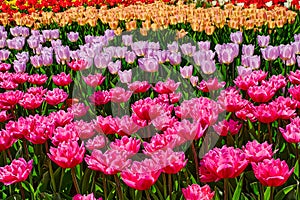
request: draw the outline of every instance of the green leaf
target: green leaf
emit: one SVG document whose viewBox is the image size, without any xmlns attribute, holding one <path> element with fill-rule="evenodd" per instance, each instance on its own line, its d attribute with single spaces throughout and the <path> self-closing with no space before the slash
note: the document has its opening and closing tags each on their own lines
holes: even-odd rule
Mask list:
<svg viewBox="0 0 300 200">
<path fill-rule="evenodd" d="M 294 173 L 299 180 L 299 162 L 296 162 L 295 166 L 294 167 Z M 297 148 L 297 147 L 296 146 L 296 148 Z"/>
<path fill-rule="evenodd" d="M 288 193 L 294 189 L 297 185 L 295 184 L 293 185 L 291 185 L 284 188 L 277 193 L 275 197 L 276 200 L 281 200 L 286 199 L 288 198 L 285 198 Z"/>
<path fill-rule="evenodd" d="M 271 187 L 267 187 L 267 188 L 264 193 L 264 200 L 269 200 L 270 199 Z"/>
<path fill-rule="evenodd" d="M 240 198 L 242 188 L 244 176 L 244 174 L 242 174 L 240 178 L 239 182 L 236 188 L 232 199 L 235 200 L 239 200 Z"/>
</svg>

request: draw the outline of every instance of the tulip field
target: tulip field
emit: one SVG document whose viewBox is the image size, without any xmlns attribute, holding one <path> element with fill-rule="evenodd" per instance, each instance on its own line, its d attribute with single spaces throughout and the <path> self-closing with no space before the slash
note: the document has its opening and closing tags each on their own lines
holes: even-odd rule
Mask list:
<svg viewBox="0 0 300 200">
<path fill-rule="evenodd" d="M 0 11 L 0 199 L 9 200 L 189 200 L 300 200 L 300 0 L 201 0 L 193 1 L 171 0 L 14 0 L 1 0 Z"/>
</svg>

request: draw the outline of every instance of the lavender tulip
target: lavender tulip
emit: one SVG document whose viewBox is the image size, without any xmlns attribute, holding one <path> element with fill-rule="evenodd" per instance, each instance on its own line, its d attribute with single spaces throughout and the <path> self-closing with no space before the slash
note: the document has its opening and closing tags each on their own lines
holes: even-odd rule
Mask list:
<svg viewBox="0 0 300 200">
<path fill-rule="evenodd" d="M 85 38 L 85 43 L 92 43 L 94 38 L 94 36 L 88 35 L 86 35 Z"/>
<path fill-rule="evenodd" d="M 243 41 L 243 37 L 242 32 L 238 31 L 239 32 L 232 33 L 230 34 L 230 38 L 233 43 L 237 44 L 241 44 Z"/>
<path fill-rule="evenodd" d="M 39 37 L 31 36 L 27 39 L 28 46 L 32 49 L 35 49 L 39 46 L 40 42 L 39 41 Z"/>
<path fill-rule="evenodd" d="M 130 46 L 133 42 L 132 38 L 134 37 L 131 35 L 122 35 L 122 43 L 126 46 Z"/>
<path fill-rule="evenodd" d="M 13 67 L 16 73 L 22 73 L 26 71 L 26 62 L 21 61 L 17 60 L 14 60 L 13 65 Z"/>
<path fill-rule="evenodd" d="M 225 49 L 221 49 L 219 54 L 218 55 L 219 62 L 222 64 L 226 64 L 228 65 L 233 62 L 234 58 L 234 50 L 231 48 L 223 48 Z"/>
<path fill-rule="evenodd" d="M 32 36 L 39 37 L 40 35 L 40 31 L 38 30 L 31 29 L 31 31 L 30 31 Z"/>
<path fill-rule="evenodd" d="M 212 52 L 211 50 L 209 51 L 198 51 L 194 53 L 193 58 L 194 61 L 196 65 L 200 66 L 202 61 L 205 60 L 210 60 L 214 58 L 214 54 L 210 55 L 212 54 L 208 52 Z"/>
<path fill-rule="evenodd" d="M 191 65 L 188 66 L 180 67 L 180 71 L 181 75 L 183 78 L 187 79 L 191 78 L 193 71 L 193 66 Z"/>
<path fill-rule="evenodd" d="M 54 49 L 60 46 L 62 46 L 62 41 L 60 40 L 51 40 L 51 45 Z"/>
<path fill-rule="evenodd" d="M 269 44 L 270 38 L 269 34 L 268 36 L 262 36 L 258 35 L 257 37 L 258 45 L 263 48 L 268 46 Z"/>
<path fill-rule="evenodd" d="M 300 56 L 297 56 L 296 60 L 297 58 L 297 61 L 298 66 L 300 69 Z"/>
<path fill-rule="evenodd" d="M 43 48 L 43 47 L 40 43 L 38 46 L 34 51 L 35 54 L 40 55 Z"/>
<path fill-rule="evenodd" d="M 198 41 L 198 46 L 200 51 L 206 51 L 210 50 L 210 41 L 200 41 L 199 43 Z"/>
<path fill-rule="evenodd" d="M 249 67 L 248 57 L 250 56 L 242 55 L 241 58 L 241 64 L 246 67 Z"/>
<path fill-rule="evenodd" d="M 300 41 L 300 34 L 295 34 L 294 37 L 295 42 L 296 42 Z"/>
<path fill-rule="evenodd" d="M 21 31 L 19 26 L 15 26 L 17 27 L 10 28 L 10 33 L 15 37 L 17 37 L 21 35 L 21 33 L 20 35 Z"/>
<path fill-rule="evenodd" d="M 175 52 L 173 53 L 178 52 L 179 48 L 178 44 L 175 40 L 172 44 L 168 44 L 167 47 L 170 52 Z"/>
<path fill-rule="evenodd" d="M 114 30 L 109 30 L 109 29 L 105 31 L 104 34 L 104 35 L 109 41 L 114 39 L 115 35 Z"/>
<path fill-rule="evenodd" d="M 121 62 L 122 61 L 118 60 L 115 62 L 110 62 L 108 65 L 109 72 L 112 74 L 117 74 L 121 69 Z"/>
<path fill-rule="evenodd" d="M 8 50 L 3 49 L 1 50 L 0 51 L 0 60 L 3 61 L 7 60 L 11 52 Z"/>
<path fill-rule="evenodd" d="M 79 38 L 79 33 L 77 32 L 69 32 L 71 33 L 67 33 L 67 37 L 70 42 L 77 42 L 77 41 Z"/>
<path fill-rule="evenodd" d="M 198 86 L 199 77 L 195 76 L 191 76 L 190 79 L 190 81 L 193 87 L 194 85 L 194 88 L 197 84 Z"/>
<path fill-rule="evenodd" d="M 179 65 L 181 62 L 181 57 L 182 59 L 181 54 L 180 52 L 176 53 L 171 53 L 168 57 L 169 61 L 171 65 Z"/>
<path fill-rule="evenodd" d="M 16 57 L 18 60 L 18 61 L 26 63 L 29 61 L 29 53 L 27 52 L 20 52 L 22 53 L 18 53 L 17 52 Z"/>
<path fill-rule="evenodd" d="M 153 52 L 153 57 L 155 57 L 158 61 L 161 65 L 162 64 L 166 62 L 167 60 L 168 62 L 168 58 L 170 54 L 170 52 L 166 50 L 158 50 Z"/>
<path fill-rule="evenodd" d="M 3 39 L 0 39 L 0 48 L 2 48 L 6 47 L 7 43 L 6 39 L 5 38 L 1 38 Z"/>
<path fill-rule="evenodd" d="M 45 54 L 49 55 L 53 55 L 53 48 L 51 47 L 43 47 L 41 50 L 41 55 L 47 55 Z"/>
<path fill-rule="evenodd" d="M 240 76 L 244 76 L 248 75 L 252 73 L 252 69 L 249 67 L 239 66 L 237 68 L 239 77 Z"/>
<path fill-rule="evenodd" d="M 242 54 L 248 56 L 252 56 L 254 53 L 254 45 L 250 44 L 251 45 L 243 45 L 242 48 Z"/>
<path fill-rule="evenodd" d="M 248 62 L 249 66 L 252 70 L 259 69 L 260 67 L 261 62 L 260 61 L 260 57 L 256 55 L 252 56 L 249 56 L 248 58 Z"/>
<path fill-rule="evenodd" d="M 59 46 L 55 49 L 56 59 L 58 63 L 65 64 L 69 62 L 70 60 L 70 50 L 68 46 Z"/>
<path fill-rule="evenodd" d="M 104 36 L 96 36 L 92 38 L 92 43 L 97 43 L 102 45 L 103 46 L 107 46 L 109 42 L 108 38 Z"/>
<path fill-rule="evenodd" d="M 51 31 L 49 30 L 42 30 L 42 34 L 46 41 L 50 41 L 51 39 Z"/>
<path fill-rule="evenodd" d="M 203 72 L 203 73 L 208 75 L 213 74 L 216 70 L 216 66 L 214 60 L 204 60 L 206 61 L 202 61 L 201 65 L 201 69 Z"/>
<path fill-rule="evenodd" d="M 195 53 L 196 49 L 197 48 L 190 43 L 186 43 L 188 44 L 182 44 L 180 47 L 183 54 L 184 55 L 191 56 Z"/>
<path fill-rule="evenodd" d="M 119 58 L 125 58 L 125 55 L 127 51 L 127 47 L 115 47 L 114 56 L 114 57 Z"/>
<path fill-rule="evenodd" d="M 134 52 L 128 51 L 125 53 L 125 59 L 127 63 L 131 64 L 135 62 L 136 58 L 136 54 Z"/>
<path fill-rule="evenodd" d="M 3 39 L 7 39 L 7 32 L 5 31 L 0 31 L 0 38 Z"/>
<path fill-rule="evenodd" d="M 132 49 L 134 53 L 138 56 L 144 56 L 146 52 L 148 44 L 148 42 L 144 41 L 137 41 L 139 42 L 134 42 L 131 46 Z"/>
<path fill-rule="evenodd" d="M 118 71 L 118 73 L 121 83 L 130 83 L 132 78 L 132 70 L 130 69 L 131 70 Z"/>
<path fill-rule="evenodd" d="M 158 60 L 155 58 L 141 58 L 139 59 L 138 60 L 138 64 L 140 68 L 144 71 L 149 72 L 154 72 L 158 71 L 159 65 Z"/>
<path fill-rule="evenodd" d="M 147 49 L 149 50 L 150 49 L 155 50 L 159 50 L 160 49 L 160 45 L 159 42 L 148 42 Z"/>
<path fill-rule="evenodd" d="M 25 38 L 29 36 L 30 35 L 29 28 L 25 27 L 21 27 L 20 32 L 20 36 L 24 37 Z"/>
<path fill-rule="evenodd" d="M 97 54 L 94 58 L 94 64 L 96 68 L 103 69 L 107 67 L 112 58 L 110 54 L 106 53 L 100 53 L 102 54 Z"/>
<path fill-rule="evenodd" d="M 286 60 L 286 63 L 284 63 L 288 66 L 291 66 L 295 64 L 296 64 L 296 57 L 294 53 L 293 55 L 290 59 Z"/>
<path fill-rule="evenodd" d="M 292 45 L 293 49 L 295 54 L 300 54 L 300 41 L 296 42 L 293 42 Z"/>
<path fill-rule="evenodd" d="M 30 63 L 34 66 L 32 67 L 39 68 L 43 66 L 43 60 L 42 56 L 41 56 L 35 55 L 37 56 L 31 56 L 30 59 Z"/>
<path fill-rule="evenodd" d="M 43 56 L 42 54 L 43 65 L 45 66 L 49 66 L 53 64 L 53 56 L 48 54 L 44 54 Z"/>
<path fill-rule="evenodd" d="M 50 30 L 50 38 L 54 40 L 58 39 L 60 34 L 59 33 L 59 29 L 52 29 L 54 30 Z"/>
<path fill-rule="evenodd" d="M 81 50 L 76 50 L 74 51 L 70 51 L 70 58 L 73 60 L 79 60 L 79 51 Z"/>
<path fill-rule="evenodd" d="M 271 46 L 267 46 L 266 48 L 262 49 L 261 50 L 262 56 L 264 59 L 269 61 L 277 59 L 279 55 L 279 49 L 276 45 L 275 47 Z"/>
<path fill-rule="evenodd" d="M 294 51 L 293 46 L 288 44 L 289 45 L 280 45 L 279 48 L 279 57 L 283 60 L 287 60 L 291 59 L 294 54 L 295 54 Z"/>
</svg>

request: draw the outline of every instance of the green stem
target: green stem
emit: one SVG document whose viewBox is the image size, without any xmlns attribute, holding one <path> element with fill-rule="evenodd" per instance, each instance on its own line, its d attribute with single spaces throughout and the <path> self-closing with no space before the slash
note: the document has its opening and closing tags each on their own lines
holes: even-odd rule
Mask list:
<svg viewBox="0 0 300 200">
<path fill-rule="evenodd" d="M 199 169 L 198 164 L 199 166 L 198 162 L 198 158 L 194 143 L 194 141 L 192 141 L 192 146 L 191 146 L 194 158 L 195 166 L 196 170 L 197 182 L 199 182 L 199 170 L 198 172 Z"/>
<path fill-rule="evenodd" d="M 120 182 L 120 181 L 117 175 L 114 175 L 114 177 L 117 187 L 116 188 L 118 195 L 119 199 L 122 200 L 123 200 L 123 196 L 121 187 Z"/>
<path fill-rule="evenodd" d="M 104 199 L 106 200 L 107 198 L 107 190 L 106 177 L 103 173 L 102 176 L 103 185 L 104 195 Z"/>
<path fill-rule="evenodd" d="M 25 200 L 25 196 L 24 189 L 21 182 L 19 183 L 20 189 L 22 200 Z"/>
<path fill-rule="evenodd" d="M 168 179 L 169 193 L 170 198 L 168 199 L 172 200 L 172 189 L 173 191 L 172 186 L 172 175 L 170 174 L 168 174 Z"/>
<path fill-rule="evenodd" d="M 65 172 L 65 169 L 62 168 L 60 180 L 59 187 L 59 192 L 61 192 L 63 180 Z"/>
<path fill-rule="evenodd" d="M 269 141 L 271 145 L 273 143 L 272 138 L 271 126 L 270 123 L 267 124 L 268 128 L 269 136 Z"/>
<path fill-rule="evenodd" d="M 275 187 L 270 187 L 271 192 L 270 196 L 270 200 L 274 200 L 274 193 Z"/>
<path fill-rule="evenodd" d="M 262 184 L 260 182 L 259 184 L 260 198 L 260 200 L 264 200 L 264 189 Z"/>
<path fill-rule="evenodd" d="M 76 176 L 75 167 L 74 167 L 72 168 L 71 169 L 71 173 L 73 181 L 77 194 L 81 194 L 80 190 Z"/>
<path fill-rule="evenodd" d="M 224 180 L 224 200 L 228 200 L 228 180 L 226 177 Z"/>
<path fill-rule="evenodd" d="M 149 193 L 146 189 L 145 191 L 147 199 L 147 200 L 151 200 Z"/>
<path fill-rule="evenodd" d="M 48 165 L 50 176 L 51 182 L 53 189 L 53 190 L 56 194 L 56 185 L 54 177 L 54 173 L 53 172 L 51 160 L 48 158 Z M 46 150 L 46 154 L 50 153 L 49 152 L 48 141 L 46 141 L 45 146 Z"/>
<path fill-rule="evenodd" d="M 164 197 L 166 200 L 167 196 L 167 187 L 166 178 L 166 174 L 164 173 L 162 173 L 163 183 L 164 187 L 163 191 L 164 189 Z"/>
</svg>

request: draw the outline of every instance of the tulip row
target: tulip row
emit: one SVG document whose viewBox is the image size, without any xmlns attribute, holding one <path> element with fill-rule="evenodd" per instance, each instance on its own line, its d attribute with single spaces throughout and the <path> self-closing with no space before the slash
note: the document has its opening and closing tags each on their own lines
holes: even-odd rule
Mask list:
<svg viewBox="0 0 300 200">
<path fill-rule="evenodd" d="M 101 36 L 82 35 L 76 32 L 61 32 L 57 29 L 51 30 L 30 30 L 25 27 L 1 28 L 0 73 L 0 84 L 2 92 L 0 96 L 1 116 L 0 148 L 3 158 L 0 162 L 0 182 L 6 185 L 19 183 L 21 197 L 44 198 L 69 198 L 79 193 L 74 199 L 81 198 L 80 194 L 89 194 L 89 198 L 99 197 L 125 199 L 124 194 L 131 199 L 139 199 L 144 193 L 148 199 L 179 199 L 182 195 L 187 199 L 209 199 L 223 197 L 247 198 L 254 194 L 276 199 L 284 193 L 299 198 L 297 190 L 291 193 L 299 179 L 298 148 L 296 144 L 300 142 L 299 119 L 299 87 L 300 71 L 296 69 L 296 62 L 299 66 L 300 42 L 299 34 L 286 38 L 289 44 L 276 45 L 270 36 L 258 36 L 251 45 L 242 45 L 246 37 L 240 32 L 230 33 L 230 43 L 213 45 L 208 41 L 196 43 L 184 38 L 173 41 L 177 33 L 168 33 L 167 40 L 155 42 L 138 40 L 138 32 L 117 37 L 113 30 L 108 30 Z M 164 39 L 166 32 L 149 32 L 148 40 Z M 16 194 L 6 186 L 1 195 L 3 199 Z M 242 183 L 252 186 L 242 190 Z M 217 69 L 227 82 L 221 81 Z M 210 184 L 200 188 L 200 182 Z M 199 163 L 198 152 L 203 156 Z M 208 187 L 215 188 L 213 193 Z M 216 143 L 217 147 L 210 150 Z"/>
</svg>

